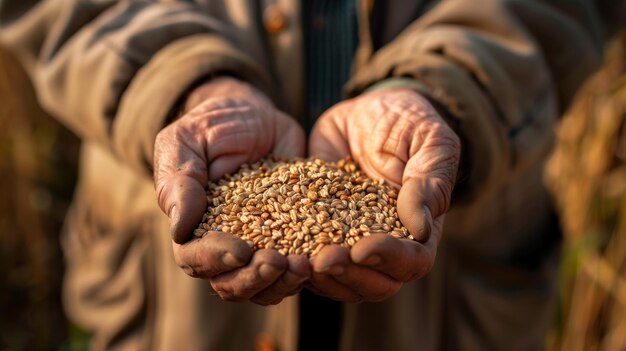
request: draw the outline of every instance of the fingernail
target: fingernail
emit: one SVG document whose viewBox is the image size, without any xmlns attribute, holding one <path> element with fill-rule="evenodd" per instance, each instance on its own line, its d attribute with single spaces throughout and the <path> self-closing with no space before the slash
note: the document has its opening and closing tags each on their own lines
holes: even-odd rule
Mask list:
<svg viewBox="0 0 626 351">
<path fill-rule="evenodd" d="M 378 265 L 382 262 L 382 258 L 378 255 L 371 255 L 363 261 L 363 265 L 370 266 L 374 266 Z"/>
<path fill-rule="evenodd" d="M 268 264 L 262 264 L 259 268 L 259 273 L 262 279 L 272 279 L 279 275 L 282 271 L 276 267 L 272 265 Z"/>
<path fill-rule="evenodd" d="M 233 268 L 242 266 L 244 263 L 239 260 L 236 256 L 229 252 L 227 252 L 222 255 L 221 260 L 223 264 L 229 267 Z"/>
</svg>

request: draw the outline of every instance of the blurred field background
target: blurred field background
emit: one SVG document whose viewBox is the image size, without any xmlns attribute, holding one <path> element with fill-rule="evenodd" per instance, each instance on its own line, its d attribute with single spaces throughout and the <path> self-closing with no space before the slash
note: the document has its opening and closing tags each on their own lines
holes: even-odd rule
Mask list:
<svg viewBox="0 0 626 351">
<path fill-rule="evenodd" d="M 63 263 L 59 240 L 62 223 L 71 198 L 76 178 L 76 170 L 79 142 L 73 135 L 44 113 L 38 106 L 29 81 L 15 60 L 4 51 L 0 50 L 0 198 L 0 312 L 0 350 L 42 350 L 85 349 L 80 344 L 80 338 L 69 338 L 77 330 L 70 326 L 62 311 L 60 293 L 62 281 Z"/>
<path fill-rule="evenodd" d="M 626 350 L 626 31 L 622 31 L 608 48 L 604 67 L 581 89 L 576 100 L 560 126 L 555 150 L 547 171 L 547 183 L 555 197 L 565 235 L 565 241 L 561 279 L 561 306 L 554 330 L 549 339 L 549 348 L 555 350 Z"/>
<path fill-rule="evenodd" d="M 626 350 L 626 47 L 626 33 L 622 33 L 609 49 L 608 63 L 583 89 L 560 129 L 556 151 L 549 165 L 546 181 L 556 195 L 555 200 L 562 217 L 565 239 L 561 280 L 561 303 L 553 329 L 547 339 L 547 350 Z M 87 339 L 86 335 L 68 322 L 62 311 L 60 293 L 62 281 L 63 263 L 59 240 L 63 219 L 70 202 L 75 181 L 79 141 L 38 107 L 29 82 L 14 59 L 0 49 L 0 215 L 0 350 L 85 350 Z"/>
</svg>

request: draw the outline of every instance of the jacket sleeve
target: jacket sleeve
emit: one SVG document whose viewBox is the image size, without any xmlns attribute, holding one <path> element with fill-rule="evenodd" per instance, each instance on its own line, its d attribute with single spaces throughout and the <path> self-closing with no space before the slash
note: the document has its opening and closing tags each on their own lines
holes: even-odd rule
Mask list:
<svg viewBox="0 0 626 351">
<path fill-rule="evenodd" d="M 575 0 L 561 1 L 487 0 L 475 1 L 450 0 L 439 2 L 423 15 L 411 23 L 391 41 L 357 63 L 354 78 L 346 85 L 350 95 L 355 95 L 390 78 L 407 77 L 414 79 L 437 101 L 443 105 L 454 117 L 457 130 L 464 141 L 463 160 L 467 166 L 465 179 L 462 185 L 465 195 L 479 195 L 501 187 L 512 175 L 542 161 L 551 145 L 554 123 L 569 103 L 577 87 L 599 64 L 602 45 L 602 29 L 592 1 Z"/>
<path fill-rule="evenodd" d="M 45 0 L 0 1 L 0 42 L 17 55 L 31 77 L 42 106 L 59 119 L 83 139 L 97 142 L 133 167 L 144 172 L 151 167 L 154 140 L 180 96 L 201 78 L 224 73 L 235 75 L 271 95 L 272 86 L 264 68 L 259 62 L 263 55 L 258 46 L 241 44 L 241 35 L 229 21 L 227 15 L 209 15 L 207 9 L 195 3 L 186 1 Z"/>
</svg>

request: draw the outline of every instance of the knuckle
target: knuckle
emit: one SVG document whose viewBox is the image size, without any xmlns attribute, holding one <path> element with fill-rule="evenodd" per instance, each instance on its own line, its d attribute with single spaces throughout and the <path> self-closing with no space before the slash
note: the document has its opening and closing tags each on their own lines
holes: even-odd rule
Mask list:
<svg viewBox="0 0 626 351">
<path fill-rule="evenodd" d="M 250 269 L 247 269 L 243 275 L 242 276 L 242 287 L 246 290 L 250 290 L 261 284 L 264 281 L 259 271 L 258 267 L 254 267 Z"/>
</svg>

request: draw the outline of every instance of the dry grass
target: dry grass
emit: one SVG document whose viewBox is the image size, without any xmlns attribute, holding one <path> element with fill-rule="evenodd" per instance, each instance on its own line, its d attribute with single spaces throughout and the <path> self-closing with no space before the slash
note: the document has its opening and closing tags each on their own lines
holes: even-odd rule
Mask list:
<svg viewBox="0 0 626 351">
<path fill-rule="evenodd" d="M 548 170 L 548 180 L 557 201 L 566 238 L 565 257 L 562 268 L 562 302 L 560 319 L 549 341 L 549 350 L 626 350 L 626 262 L 626 31 L 615 41 L 608 54 L 608 61 L 601 71 L 589 81 L 559 128 L 559 140 Z"/>
</svg>

